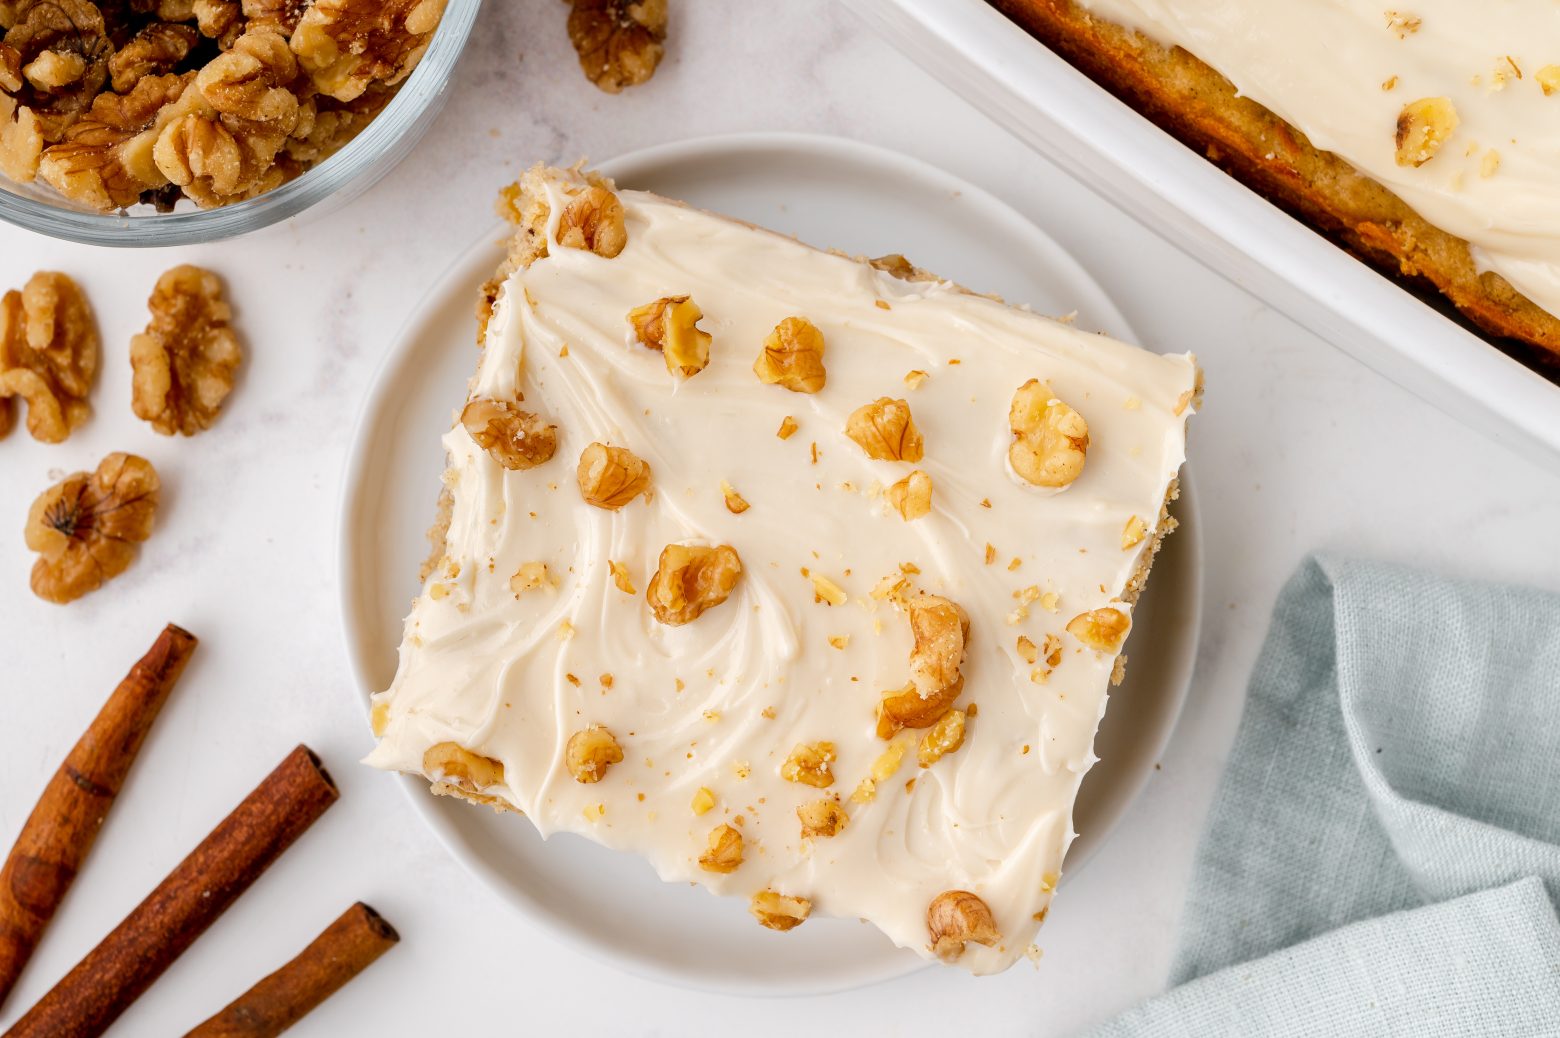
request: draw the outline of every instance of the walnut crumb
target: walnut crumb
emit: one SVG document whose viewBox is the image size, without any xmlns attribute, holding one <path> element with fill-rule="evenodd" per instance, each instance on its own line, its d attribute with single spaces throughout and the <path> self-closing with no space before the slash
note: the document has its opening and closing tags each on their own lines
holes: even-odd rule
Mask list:
<svg viewBox="0 0 1560 1038">
<path fill-rule="evenodd" d="M 742 864 L 744 851 L 743 838 L 739 830 L 728 824 L 722 824 L 711 831 L 708 837 L 706 851 L 699 857 L 699 866 L 705 871 L 723 874 L 733 873 Z"/>
<path fill-rule="evenodd" d="M 1403 107 L 1397 120 L 1395 138 L 1397 166 L 1418 167 L 1430 161 L 1458 127 L 1460 121 L 1451 99 L 1444 97 L 1428 97 L 1411 102 Z"/>
<path fill-rule="evenodd" d="M 784 416 L 776 433 L 777 437 L 783 440 L 787 440 L 798 430 L 799 426 L 792 416 Z"/>
<path fill-rule="evenodd" d="M 722 479 L 721 486 L 724 505 L 731 514 L 742 514 L 750 508 L 749 504 L 741 494 L 726 481 Z"/>
<path fill-rule="evenodd" d="M 793 749 L 781 768 L 781 777 L 787 781 L 825 789 L 834 783 L 831 765 L 836 758 L 835 745 L 827 740 L 810 744 L 799 743 Z"/>
<path fill-rule="evenodd" d="M 1144 520 L 1136 515 L 1131 515 L 1125 524 L 1121 536 L 1121 546 L 1123 550 L 1128 550 L 1139 544 L 1147 537 L 1147 526 Z"/>
<path fill-rule="evenodd" d="M 837 797 L 831 797 L 805 802 L 797 807 L 798 818 L 801 823 L 801 839 L 831 838 L 842 832 L 848 823 L 848 815 Z"/>
<path fill-rule="evenodd" d="M 750 900 L 750 912 L 764 927 L 779 931 L 788 931 L 798 926 L 809 917 L 811 909 L 811 901 L 807 898 L 784 895 L 768 889 L 755 893 Z"/>
</svg>

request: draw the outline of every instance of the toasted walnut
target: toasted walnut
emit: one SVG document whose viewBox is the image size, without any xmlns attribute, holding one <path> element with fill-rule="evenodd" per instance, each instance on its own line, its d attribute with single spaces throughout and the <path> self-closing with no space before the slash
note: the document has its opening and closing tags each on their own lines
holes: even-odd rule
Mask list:
<svg viewBox="0 0 1560 1038">
<path fill-rule="evenodd" d="M 827 740 L 811 744 L 799 743 L 793 749 L 781 768 L 781 777 L 788 781 L 807 785 L 817 788 L 826 788 L 834 783 L 831 765 L 836 758 L 835 745 Z"/>
<path fill-rule="evenodd" d="M 1077 615 L 1067 624 L 1066 630 L 1085 645 L 1103 652 L 1115 652 L 1119 650 L 1130 628 L 1130 619 L 1120 610 L 1110 607 L 1105 607 Z"/>
<path fill-rule="evenodd" d="M 947 754 L 955 752 L 962 746 L 965 735 L 966 712 L 952 708 L 940 718 L 923 734 L 918 746 L 918 763 L 921 768 L 929 768 Z"/>
<path fill-rule="evenodd" d="M 696 375 L 707 366 L 712 336 L 695 326 L 703 315 L 698 306 L 686 295 L 662 298 L 630 311 L 627 318 L 641 343 L 662 353 L 669 373 L 685 378 Z"/>
<path fill-rule="evenodd" d="M 766 339 L 753 369 L 762 383 L 781 386 L 794 392 L 817 393 L 825 387 L 826 373 L 823 362 L 825 343 L 822 333 L 808 319 L 792 316 L 781 321 Z"/>
<path fill-rule="evenodd" d="M 39 554 L 31 573 L 31 588 L 36 595 L 54 603 L 66 604 L 96 589 L 125 570 L 135 558 L 136 544 L 150 537 L 161 487 L 156 471 L 148 461 L 135 455 L 118 452 L 106 456 L 93 473 L 77 472 L 45 491 L 34 501 L 28 516 L 25 535 L 26 546 Z"/>
<path fill-rule="evenodd" d="M 1016 473 L 1030 484 L 1047 487 L 1064 487 L 1072 483 L 1083 470 L 1089 439 L 1087 423 L 1080 414 L 1057 398 L 1045 382 L 1032 378 L 1016 391 L 1010 405 L 1009 424 L 1014 438 L 1008 453 L 1009 462 Z"/>
<path fill-rule="evenodd" d="M 810 576 L 814 590 L 814 603 L 823 603 L 832 607 L 843 605 L 848 601 L 848 595 L 837 583 L 825 575 L 814 573 Z"/>
<path fill-rule="evenodd" d="M 126 94 L 99 94 L 88 112 L 70 128 L 61 142 L 45 148 L 38 164 L 38 177 L 69 199 L 102 211 L 134 205 L 144 193 L 168 185 L 168 179 L 155 164 L 154 149 L 164 120 L 172 117 L 174 103 L 186 93 L 195 76 L 192 72 L 184 75 L 145 76 Z"/>
<path fill-rule="evenodd" d="M 711 831 L 708 838 L 706 851 L 699 857 L 699 865 L 704 871 L 727 874 L 735 871 L 743 862 L 743 837 L 739 830 L 728 824 L 722 824 Z"/>
<path fill-rule="evenodd" d="M 98 363 L 99 339 L 93 316 L 82 292 L 67 275 L 51 272 L 34 273 L 22 291 L 8 291 L 0 301 L 0 436 L 10 428 L 12 409 L 11 397 L 21 396 L 28 404 L 27 429 L 34 439 L 50 443 L 61 442 L 91 414 L 87 398 Z"/>
<path fill-rule="evenodd" d="M 848 816 L 838 798 L 825 798 L 806 802 L 798 806 L 797 814 L 801 824 L 801 835 L 803 839 L 816 838 L 832 838 L 843 830 L 848 822 Z"/>
<path fill-rule="evenodd" d="M 566 744 L 566 760 L 568 771 L 577 782 L 588 784 L 599 782 L 610 766 L 621 762 L 624 758 L 621 747 L 611 732 L 604 726 L 597 725 L 575 732 Z"/>
<path fill-rule="evenodd" d="M 706 814 L 716 806 L 716 798 L 713 792 L 706 787 L 700 787 L 695 793 L 690 803 L 690 808 L 694 815 L 699 816 Z"/>
<path fill-rule="evenodd" d="M 221 38 L 232 32 L 238 23 L 241 12 L 240 0 L 192 0 L 191 11 L 201 34 L 208 38 Z"/>
<path fill-rule="evenodd" d="M 920 595 L 905 602 L 914 642 L 910 657 L 910 674 L 913 685 L 923 697 L 933 696 L 958 680 L 969 633 L 969 618 L 962 608 L 947 598 L 934 595 Z"/>
<path fill-rule="evenodd" d="M 940 894 L 928 905 L 927 922 L 932 944 L 931 949 L 944 962 L 952 962 L 961 957 L 968 941 L 992 947 L 1002 938 L 989 908 L 976 894 L 960 890 L 950 890 Z"/>
<path fill-rule="evenodd" d="M 1560 65 L 1552 64 L 1541 67 L 1534 75 L 1544 96 L 1550 96 L 1560 90 Z"/>
<path fill-rule="evenodd" d="M 298 64 L 284 37 L 271 29 L 251 29 L 238 38 L 231 48 L 208 63 L 197 75 L 196 86 L 207 103 L 221 115 L 263 124 L 289 135 L 295 127 L 299 106 L 298 97 L 288 88 L 298 73 Z"/>
<path fill-rule="evenodd" d="M 919 462 L 923 456 L 923 440 L 914 423 L 908 403 L 901 399 L 882 397 L 872 403 L 859 407 L 848 417 L 845 431 L 872 459 Z"/>
<path fill-rule="evenodd" d="M 917 273 L 917 268 L 903 254 L 892 253 L 873 258 L 868 261 L 873 268 L 882 271 L 902 280 L 913 280 Z"/>
<path fill-rule="evenodd" d="M 889 502 L 904 520 L 911 522 L 930 513 L 933 487 L 931 478 L 921 470 L 914 470 L 907 476 L 891 485 L 887 492 Z"/>
<path fill-rule="evenodd" d="M 452 741 L 445 741 L 433 745 L 425 751 L 422 762 L 422 770 L 430 779 L 449 783 L 470 794 L 477 794 L 480 790 L 505 783 L 505 770 L 502 762 L 473 752 Z"/>
<path fill-rule="evenodd" d="M 1395 136 L 1396 151 L 1395 160 L 1399 166 L 1418 167 L 1431 160 L 1457 128 L 1460 120 L 1450 99 L 1445 97 L 1430 97 L 1411 102 L 1403 107 L 1397 120 Z"/>
<path fill-rule="evenodd" d="M 289 37 L 295 30 L 299 20 L 309 5 L 308 0 L 242 0 L 241 12 L 248 28 L 270 27 Z"/>
<path fill-rule="evenodd" d="M 108 60 L 113 48 L 107 37 L 105 20 L 98 6 L 86 0 L 23 0 L 14 6 L 15 19 L 4 34 L 4 44 L 16 56 L 12 59 L 24 80 L 14 92 L 18 103 L 31 109 L 52 131 L 46 135 L 52 140 L 90 106 L 108 79 Z"/>
<path fill-rule="evenodd" d="M 1123 550 L 1127 550 L 1139 544 L 1147 537 L 1147 527 L 1145 521 L 1137 515 L 1132 515 L 1127 521 L 1123 529 L 1121 539 L 1121 546 Z"/>
<path fill-rule="evenodd" d="M 132 405 L 134 413 L 163 435 L 193 435 L 214 423 L 231 388 L 242 355 L 237 336 L 230 324 L 231 308 L 223 299 L 221 282 L 214 273 L 184 264 L 165 273 L 159 279 L 149 301 L 151 319 L 144 332 L 132 337 L 130 351 L 132 367 Z"/>
<path fill-rule="evenodd" d="M 767 889 L 756 893 L 750 899 L 750 912 L 764 927 L 779 931 L 788 931 L 798 926 L 809 917 L 812 905 L 808 898 L 784 895 Z"/>
<path fill-rule="evenodd" d="M 618 590 L 631 596 L 637 594 L 637 590 L 634 585 L 627 567 L 623 563 L 613 560 L 609 560 L 609 567 L 613 581 Z"/>
<path fill-rule="evenodd" d="M 876 727 L 876 734 L 886 741 L 904 728 L 923 729 L 932 726 L 948 712 L 963 690 L 964 681 L 962 675 L 952 683 L 927 696 L 922 696 L 911 682 L 900 689 L 885 691 L 879 700 Z"/>
<path fill-rule="evenodd" d="M 510 589 L 517 597 L 528 591 L 537 590 L 555 590 L 558 585 L 557 577 L 553 576 L 545 562 L 539 561 L 529 561 L 521 564 L 510 578 Z"/>
<path fill-rule="evenodd" d="M 446 0 L 315 0 L 298 19 L 290 42 L 300 64 L 319 92 L 346 102 L 359 96 L 373 83 L 392 85 L 405 79 L 423 55 L 442 16 Z"/>
<path fill-rule="evenodd" d="M 728 482 L 723 480 L 721 486 L 724 505 L 731 514 L 742 514 L 749 509 L 750 505 L 744 497 L 733 487 Z"/>
<path fill-rule="evenodd" d="M 587 503 L 608 510 L 619 510 L 641 494 L 648 494 L 651 481 L 651 470 L 649 464 L 625 448 L 593 442 L 582 453 L 577 466 L 577 481 L 582 496 Z"/>
<path fill-rule="evenodd" d="M 797 430 L 799 426 L 792 416 L 783 416 L 782 421 L 776 432 L 776 436 L 783 440 L 789 439 Z"/>
<path fill-rule="evenodd" d="M 568 35 L 578 55 L 580 66 L 586 77 L 605 93 L 616 93 L 626 86 L 639 85 L 652 77 L 662 56 L 668 17 L 666 0 L 573 0 L 567 24 Z"/>
<path fill-rule="evenodd" d="M 308 99 L 300 108 L 297 124 L 284 145 L 286 155 L 301 163 L 315 164 L 333 155 L 364 130 L 394 96 L 394 91 L 387 88 L 372 88 L 348 103 L 321 96 Z"/>
<path fill-rule="evenodd" d="M 1028 664 L 1034 665 L 1038 660 L 1039 656 L 1038 646 L 1028 637 L 1020 634 L 1016 641 L 1016 649 L 1021 659 Z"/>
<path fill-rule="evenodd" d="M 526 470 L 543 464 L 553 457 L 557 446 L 556 427 L 545 423 L 538 415 L 521 409 L 513 403 L 489 398 L 476 398 L 469 401 L 461 412 L 460 421 L 475 443 L 503 467 L 510 470 Z"/>
<path fill-rule="evenodd" d="M 577 193 L 565 207 L 560 215 L 556 234 L 557 242 L 560 246 L 589 251 L 605 258 L 613 258 L 620 254 L 627 243 L 624 211 L 620 201 L 611 191 L 599 185 L 591 185 Z"/>
<path fill-rule="evenodd" d="M 44 144 L 42 128 L 37 117 L 30 108 L 18 105 L 14 99 L 0 92 L 0 173 L 20 183 L 27 183 L 35 180 Z"/>
<path fill-rule="evenodd" d="M 709 547 L 674 543 L 666 546 L 660 554 L 657 570 L 647 588 L 647 600 L 657 621 L 670 626 L 680 626 L 695 620 L 707 610 L 721 604 L 728 598 L 742 572 L 741 561 L 735 549 L 727 545 Z"/>
<path fill-rule="evenodd" d="M 165 22 L 152 22 L 140 30 L 127 44 L 116 51 L 109 61 L 109 70 L 114 91 L 121 94 L 129 92 L 139 80 L 148 75 L 170 73 L 186 59 L 200 38 L 199 30 L 189 25 Z"/>
</svg>

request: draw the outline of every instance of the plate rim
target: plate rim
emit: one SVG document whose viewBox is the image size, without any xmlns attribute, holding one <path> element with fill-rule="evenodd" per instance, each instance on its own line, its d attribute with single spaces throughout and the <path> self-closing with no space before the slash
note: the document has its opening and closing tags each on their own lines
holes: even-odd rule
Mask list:
<svg viewBox="0 0 1560 1038">
<path fill-rule="evenodd" d="M 699 136 L 637 149 L 592 165 L 610 178 L 629 180 L 655 167 L 707 157 L 779 151 L 891 168 L 958 193 L 961 202 L 976 204 L 1006 219 L 1040 250 L 1076 270 L 1093 289 L 1111 334 L 1139 341 L 1113 297 L 1100 280 L 1032 220 L 990 192 L 922 159 L 887 148 L 836 136 L 789 131 L 759 131 Z M 917 973 L 932 964 L 900 948 L 884 958 L 891 968 L 865 969 L 816 983 L 764 986 L 701 978 L 617 951 L 576 931 L 538 897 L 518 897 L 512 889 L 501 886 L 474 861 L 420 778 L 398 773 L 393 776 L 418 818 L 461 869 L 513 913 L 585 957 L 642 978 L 701 993 L 746 997 L 805 997 L 855 990 Z M 386 404 L 398 370 L 431 301 L 442 296 L 480 250 L 498 247 L 492 226 L 459 251 L 411 307 L 374 370 L 354 417 L 336 504 L 336 602 L 353 695 L 367 719 L 373 688 L 361 650 L 368 628 L 354 600 L 359 566 L 349 516 L 358 509 L 373 451 L 363 429 Z M 1150 748 L 1154 757 L 1162 756 L 1178 728 L 1190 692 L 1201 634 L 1205 579 L 1199 510 L 1188 461 L 1180 471 L 1176 548 L 1186 554 L 1188 617 L 1181 618 L 1187 634 L 1172 649 L 1175 678 L 1167 687 L 1174 696 L 1166 719 Z M 1119 809 L 1082 856 L 1070 856 L 1068 875 L 1074 875 L 1113 837 L 1150 780 L 1152 769 L 1142 767 L 1128 784 Z"/>
</svg>

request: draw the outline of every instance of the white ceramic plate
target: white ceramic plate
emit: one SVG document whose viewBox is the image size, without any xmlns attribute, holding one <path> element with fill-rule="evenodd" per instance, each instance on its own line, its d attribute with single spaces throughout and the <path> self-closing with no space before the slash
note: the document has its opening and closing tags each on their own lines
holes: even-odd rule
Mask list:
<svg viewBox="0 0 1560 1038">
<path fill-rule="evenodd" d="M 711 138 L 655 148 L 600 165 L 623 186 L 654 191 L 855 254 L 902 253 L 944 276 L 1053 314 L 1078 310 L 1078 325 L 1131 338 L 1124 320 L 1099 285 L 1040 231 L 985 192 L 911 159 L 852 142 L 807 136 L 766 134 Z M 914 971 L 923 961 L 858 921 L 819 918 L 785 935 L 754 926 L 743 904 L 687 886 L 662 884 L 646 863 L 567 833 L 543 842 L 526 821 L 429 794 L 424 780 L 405 778 L 410 802 L 457 859 L 504 900 L 550 932 L 634 973 L 709 990 L 749 994 L 813 993 L 852 987 Z M 438 438 L 462 401 L 475 358 L 473 306 L 478 288 L 501 259 L 497 230 L 456 263 L 419 306 L 379 371 L 355 430 L 340 516 L 340 579 L 346 644 L 361 697 L 390 684 L 404 615 L 414 596 L 444 461 Z M 1190 682 L 1200 611 L 1200 552 L 1188 486 L 1176 510 L 1183 526 L 1162 552 L 1149 590 L 1135 615 L 1127 682 L 1115 694 L 1096 749 L 1102 759 L 1082 786 L 1068 868 L 1073 874 L 1112 828 L 1145 781 L 1170 734 Z"/>
<path fill-rule="evenodd" d="M 1146 226 L 1336 346 L 1447 413 L 1551 467 L 1560 459 L 1560 389 L 1324 239 L 1165 133 L 1083 75 L 982 0 L 846 0 L 850 6 L 909 55 L 1000 124 Z"/>
</svg>

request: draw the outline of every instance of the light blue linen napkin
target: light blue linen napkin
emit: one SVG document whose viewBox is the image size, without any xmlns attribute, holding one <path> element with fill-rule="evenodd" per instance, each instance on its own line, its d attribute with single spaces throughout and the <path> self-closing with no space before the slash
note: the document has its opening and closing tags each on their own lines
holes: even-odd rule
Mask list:
<svg viewBox="0 0 1560 1038">
<path fill-rule="evenodd" d="M 1282 593 L 1251 684 L 1245 715 L 1198 854 L 1171 982 L 1181 985 L 1091 1032 L 1098 1037 L 1236 1035 L 1315 1036 L 1560 1035 L 1560 612 L 1560 595 L 1522 588 L 1459 582 L 1380 563 L 1317 557 L 1304 563 Z"/>
</svg>

